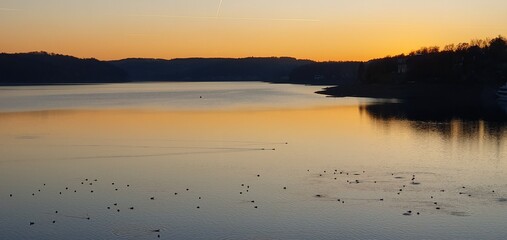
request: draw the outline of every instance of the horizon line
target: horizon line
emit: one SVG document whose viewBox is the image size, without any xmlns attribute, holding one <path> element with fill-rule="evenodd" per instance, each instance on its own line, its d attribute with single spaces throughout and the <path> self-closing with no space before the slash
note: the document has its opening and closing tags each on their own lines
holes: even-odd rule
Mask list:
<svg viewBox="0 0 507 240">
<path fill-rule="evenodd" d="M 187 59 L 236 59 L 259 58 L 289 58 L 302 61 L 323 62 L 366 62 L 370 60 L 376 59 L 378 58 L 372 58 L 368 60 L 334 60 L 330 59 L 326 60 L 319 60 L 307 58 L 301 58 L 290 56 L 253 56 L 231 57 L 225 57 L 221 56 L 207 57 L 198 56 L 180 57 L 171 58 L 157 57 L 135 57 L 113 58 L 108 59 L 93 57 L 84 57 L 71 54 L 51 52 L 41 50 L 39 51 L 13 52 L 0 52 L 0 54 L 38 54 L 36 53 L 42 54 L 57 55 L 73 57 L 80 59 L 94 59 L 107 62 L 112 61 L 119 61 L 131 59 L 159 60 L 164 60 L 171 61 L 169 60 Z"/>
<path fill-rule="evenodd" d="M 254 56 L 237 56 L 233 57 L 219 56 L 189 56 L 168 58 L 166 57 L 139 57 L 135 56 L 131 57 L 111 58 L 102 58 L 91 56 L 80 56 L 75 54 L 69 53 L 63 53 L 53 52 L 45 50 L 36 50 L 21 52 L 17 52 L 1 51 L 0 49 L 0 54 L 18 54 L 41 53 L 68 56 L 83 59 L 95 59 L 101 61 L 119 61 L 129 59 L 149 59 L 164 60 L 187 59 L 234 59 L 257 58 L 290 58 L 298 60 L 303 60 L 317 62 L 367 62 L 373 60 L 385 58 L 389 57 L 393 57 L 407 55 L 410 53 L 400 53 L 392 55 L 390 54 L 383 56 L 378 56 L 366 58 L 362 60 L 343 59 L 339 60 L 335 59 L 326 59 L 320 60 L 309 58 L 301 58 L 293 56 L 288 55 Z M 507 39 L 501 34 L 493 38 L 486 38 L 483 40 L 489 41 L 493 39 L 498 38 Z M 436 46 L 440 49 L 444 46 Z M 469 44 L 471 42 L 461 42 Z M 451 45 L 455 45 L 457 43 L 451 43 Z M 418 49 L 426 48 L 424 46 Z M 418 50 L 412 50 L 413 52 Z M 473 41 L 474 39 L 470 40 Z"/>
</svg>

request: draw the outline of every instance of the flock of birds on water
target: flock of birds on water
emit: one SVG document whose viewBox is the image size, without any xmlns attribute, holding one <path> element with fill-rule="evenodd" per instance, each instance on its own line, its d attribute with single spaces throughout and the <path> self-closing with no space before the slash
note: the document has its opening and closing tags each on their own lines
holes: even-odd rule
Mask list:
<svg viewBox="0 0 507 240">
<path fill-rule="evenodd" d="M 92 187 L 100 181 L 98 179 L 94 179 L 84 178 L 80 183 L 80 185 L 90 186 L 90 188 L 86 190 L 82 190 L 88 192 L 92 194 L 96 192 Z M 83 216 L 63 215 L 60 211 L 56 210 L 50 214 L 54 216 L 59 216 L 79 219 L 88 220 L 88 221 L 93 220 L 90 216 Z M 111 210 L 119 213 L 123 210 L 120 207 L 118 202 L 114 202 L 106 207 L 107 210 Z M 114 191 L 119 191 L 131 187 L 130 183 L 123 186 L 126 188 L 117 187 L 119 186 L 115 182 L 111 182 L 110 185 L 113 186 Z M 64 189 L 56 194 L 61 195 L 68 193 L 77 193 L 79 190 L 73 190 L 69 187 L 65 187 Z M 242 190 L 238 193 L 241 195 L 250 191 L 251 185 L 241 184 Z M 162 229 L 158 228 L 149 229 L 149 233 L 157 233 L 157 238 L 160 238 L 161 236 Z M 42 193 L 44 189 L 47 185 L 43 183 L 41 188 L 31 194 L 32 197 L 35 197 L 38 193 Z M 153 201 L 157 200 L 155 196 L 150 196 L 145 198 L 148 200 Z M 30 226 L 36 225 L 36 221 L 29 221 L 28 224 Z M 129 206 L 127 209 L 132 211 L 136 209 L 134 206 Z M 16 198 L 15 194 L 10 193 L 8 198 Z M 177 192 L 173 192 L 174 196 L 182 195 Z M 188 193 L 191 189 L 187 188 L 183 190 Z M 257 205 L 253 205 L 254 210 L 260 207 Z M 56 220 L 49 221 L 53 224 L 57 224 Z M 197 205 L 195 209 L 201 209 L 201 205 Z M 259 178 L 262 176 L 258 173 L 255 177 Z M 255 204 L 255 200 L 251 200 L 248 202 Z M 200 195 L 197 199 L 201 200 L 203 199 Z M 287 186 L 282 189 L 286 190 Z"/>
<path fill-rule="evenodd" d="M 313 172 L 308 169 L 307 171 L 313 179 L 325 179 L 329 181 L 338 181 L 351 187 L 362 184 L 371 184 L 374 189 L 376 185 L 380 185 L 383 181 L 379 180 L 374 180 L 370 178 L 360 178 L 361 176 L 366 175 L 366 171 L 355 171 L 349 172 L 336 169 L 330 171 L 326 170 L 317 172 Z M 390 173 L 390 178 L 398 184 L 395 189 L 391 189 L 391 194 L 401 195 L 410 190 L 407 188 L 421 186 L 423 183 L 418 178 L 416 174 L 403 174 Z M 438 192 L 442 193 L 451 192 L 464 197 L 473 197 L 472 193 L 467 191 L 467 186 L 461 186 L 460 189 L 439 189 Z M 91 194 L 95 193 L 92 187 L 99 183 L 99 179 L 85 179 L 81 180 L 78 185 L 89 186 L 86 190 L 81 189 L 80 191 L 87 191 Z M 428 195 L 427 197 L 433 204 L 434 209 L 438 211 L 443 209 L 445 205 L 442 205 L 437 199 L 438 197 L 434 195 Z M 88 215 L 83 217 L 66 215 L 57 210 L 52 213 L 53 216 L 59 216 L 83 219 L 91 222 L 94 219 Z M 109 182 L 111 191 L 117 191 L 130 188 L 130 184 L 120 186 L 114 182 Z M 115 211 L 119 213 L 122 209 L 116 201 L 108 204 L 105 208 L 110 211 Z M 246 195 L 251 191 L 251 185 L 240 183 L 241 188 L 238 195 Z M 502 198 L 496 189 L 489 189 L 489 193 L 495 196 L 498 202 L 507 202 L 507 198 Z M 400 214 L 406 216 L 420 215 L 424 213 L 412 209 L 408 209 Z M 78 189 L 73 189 L 66 187 L 55 193 L 59 195 L 71 193 L 77 193 Z M 334 200 L 344 205 L 348 201 L 353 201 L 358 199 L 342 197 L 338 197 Z M 160 238 L 162 229 L 158 228 L 148 229 L 148 232 L 156 234 L 156 237 Z M 34 197 L 43 191 L 47 184 L 43 183 L 41 188 L 30 194 Z M 318 193 L 311 196 L 321 199 L 327 198 L 326 194 Z M 389 200 L 386 196 L 371 200 L 382 202 Z M 255 200 L 247 200 L 255 209 L 259 208 Z M 155 201 L 159 199 L 154 196 L 146 196 L 146 201 Z M 133 206 L 129 206 L 123 209 L 131 212 L 137 209 Z M 36 225 L 37 221 L 30 221 L 26 223 L 30 226 Z M 285 191 L 290 188 L 280 185 L 280 190 Z M 10 193 L 9 198 L 16 198 L 16 194 Z M 181 192 L 173 192 L 174 196 L 182 195 Z M 190 188 L 182 188 L 183 192 L 189 192 Z M 196 205 L 195 209 L 201 209 L 201 205 Z M 51 220 L 51 224 L 56 224 L 57 220 Z M 256 178 L 261 178 L 261 175 L 257 173 Z M 382 192 L 385 196 L 390 192 Z M 198 198 L 200 201 L 203 199 L 200 195 Z"/>
<path fill-rule="evenodd" d="M 349 176 L 351 175 L 356 177 L 361 176 L 361 173 L 352 173 L 341 171 L 335 169 L 332 175 L 344 175 Z M 418 182 L 415 174 L 412 174 L 409 184 L 416 186 L 421 184 L 421 182 Z M 395 191 L 397 195 L 401 195 L 407 187 L 407 183 L 400 185 L 398 190 Z M 359 184 L 366 182 L 358 179 L 354 179 L 352 180 L 346 180 L 346 184 Z M 421 215 L 421 212 L 411 211 L 413 210 L 408 210 L 401 214 L 405 216 L 410 216 L 414 214 Z M 395 176 L 395 174 L 391 172 L 391 176 L 395 179 L 403 179 L 406 177 L 400 176 Z M 440 210 L 441 208 L 437 201 L 434 201 L 435 209 Z M 322 177 L 327 173 L 326 169 L 323 173 L 319 173 L 319 177 Z M 375 200 L 382 202 L 386 199 L 382 197 Z M 337 201 L 343 203 L 346 201 L 338 197 Z M 377 185 L 378 181 L 373 180 L 369 182 Z M 324 196 L 318 193 L 315 197 L 320 198 Z M 338 180 L 338 178 L 334 176 L 333 180 Z M 366 173 L 366 171 L 362 171 L 362 175 Z M 440 192 L 446 192 L 443 188 Z M 430 196 L 430 199 L 434 199 L 434 196 Z M 467 195 L 470 197 L 473 195 L 469 194 Z M 460 195 L 465 193 L 459 192 Z M 464 186 L 461 188 L 465 189 L 466 187 Z M 492 192 L 495 193 L 494 189 Z M 306 170 L 309 172 L 311 170 Z"/>
</svg>

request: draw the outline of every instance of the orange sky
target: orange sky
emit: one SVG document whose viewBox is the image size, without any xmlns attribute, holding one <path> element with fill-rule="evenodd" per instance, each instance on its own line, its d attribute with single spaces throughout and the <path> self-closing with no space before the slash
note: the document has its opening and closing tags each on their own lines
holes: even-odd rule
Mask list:
<svg viewBox="0 0 507 240">
<path fill-rule="evenodd" d="M 218 12 L 219 0 L 67 0 L 0 0 L 0 52 L 13 52 L 45 51 L 72 55 L 80 57 L 93 57 L 106 60 L 133 57 L 175 58 L 198 57 L 292 56 L 298 58 L 318 60 L 363 60 L 408 52 L 423 46 L 442 45 L 507 34 L 507 1 L 501 0 L 382 0 L 224 0 Z"/>
</svg>

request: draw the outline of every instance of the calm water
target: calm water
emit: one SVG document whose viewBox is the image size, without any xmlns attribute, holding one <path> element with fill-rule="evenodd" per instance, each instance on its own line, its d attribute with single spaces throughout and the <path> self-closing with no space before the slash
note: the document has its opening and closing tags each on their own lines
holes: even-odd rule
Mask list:
<svg viewBox="0 0 507 240">
<path fill-rule="evenodd" d="M 385 117 L 368 107 L 378 103 L 363 99 L 333 99 L 314 94 L 318 87 L 256 83 L 147 83 L 82 86 L 0 87 L 0 239 L 159 239 L 202 239 L 504 239 L 507 233 L 507 128 L 500 122 L 470 121 L 427 122 Z"/>
</svg>

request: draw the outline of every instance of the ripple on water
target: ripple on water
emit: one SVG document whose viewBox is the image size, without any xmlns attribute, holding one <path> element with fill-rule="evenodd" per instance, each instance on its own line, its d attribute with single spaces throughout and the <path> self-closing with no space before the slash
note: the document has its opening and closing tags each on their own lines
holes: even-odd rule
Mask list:
<svg viewBox="0 0 507 240">
<path fill-rule="evenodd" d="M 466 212 L 454 211 L 450 212 L 450 215 L 455 216 L 462 217 L 466 217 L 471 216 L 471 214 Z"/>
<path fill-rule="evenodd" d="M 5 230 L 0 229 L 0 236 L 5 236 L 12 237 L 12 239 L 30 239 L 30 236 L 28 232 L 26 231 L 24 232 L 11 230 L 3 229 Z"/>
<path fill-rule="evenodd" d="M 142 237 L 151 236 L 155 236 L 159 234 L 167 231 L 166 228 L 156 227 L 158 226 L 152 227 L 136 225 L 126 225 L 128 226 L 124 226 L 118 227 L 112 230 L 112 234 L 116 236 L 117 237 L 131 239 L 137 239 Z"/>
</svg>

